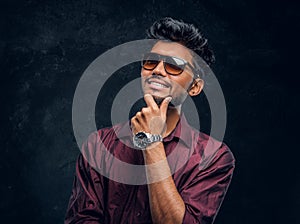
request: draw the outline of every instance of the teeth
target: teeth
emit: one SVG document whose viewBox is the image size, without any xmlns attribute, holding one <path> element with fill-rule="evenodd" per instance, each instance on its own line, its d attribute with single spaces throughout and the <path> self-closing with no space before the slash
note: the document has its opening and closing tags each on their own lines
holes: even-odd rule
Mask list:
<svg viewBox="0 0 300 224">
<path fill-rule="evenodd" d="M 167 88 L 167 86 L 156 82 L 150 82 L 150 84 L 161 87 Z"/>
</svg>

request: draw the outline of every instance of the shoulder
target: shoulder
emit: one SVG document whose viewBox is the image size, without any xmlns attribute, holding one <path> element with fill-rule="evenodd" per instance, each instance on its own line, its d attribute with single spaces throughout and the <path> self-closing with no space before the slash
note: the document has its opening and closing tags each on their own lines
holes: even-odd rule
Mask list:
<svg viewBox="0 0 300 224">
<path fill-rule="evenodd" d="M 96 131 L 92 132 L 87 138 L 85 143 L 94 144 L 100 143 L 107 142 L 114 140 L 118 138 L 118 134 L 126 124 L 125 123 L 121 123 L 113 126 L 101 128 Z"/>
<path fill-rule="evenodd" d="M 86 139 L 81 148 L 81 157 L 82 157 L 88 162 L 90 166 L 96 169 L 100 169 L 102 163 L 103 165 L 105 161 L 109 161 L 113 158 L 112 156 L 116 150 L 119 151 L 118 147 L 115 147 L 115 143 L 118 138 L 118 134 L 117 133 L 122 129 L 123 125 L 124 124 L 118 124 L 113 126 L 109 127 L 102 128 L 98 130 L 91 133 Z M 118 146 L 120 145 L 120 142 L 118 142 Z"/>
<path fill-rule="evenodd" d="M 227 166 L 230 167 L 234 167 L 235 165 L 235 159 L 233 154 L 228 146 L 228 145 L 223 142 L 217 140 L 210 136 L 209 137 L 205 144 L 202 156 L 201 163 L 199 164 L 199 168 L 204 169 L 210 166 L 215 165 L 221 167 Z"/>
<path fill-rule="evenodd" d="M 118 138 L 118 134 L 122 128 L 123 128 L 124 124 L 119 124 L 109 127 L 102 128 L 98 130 L 91 133 L 86 139 L 81 148 L 81 153 L 91 156 L 95 156 L 96 154 L 100 154 L 104 153 L 103 149 L 107 149 L 105 151 L 112 148 L 113 147 L 109 147 L 114 144 L 114 143 Z"/>
<path fill-rule="evenodd" d="M 187 143 L 186 145 L 192 152 L 192 158 L 200 164 L 199 168 L 204 169 L 213 164 L 217 163 L 218 165 L 227 164 L 234 167 L 235 159 L 231 151 L 227 145 L 222 141 L 224 140 L 219 140 L 196 129 L 188 123 L 184 115 L 181 118 L 181 122 L 179 128 L 176 129 L 181 129 L 183 130 L 177 133 L 180 133 L 180 138 L 183 142 Z"/>
<path fill-rule="evenodd" d="M 194 129 L 192 130 L 194 142 L 194 153 L 200 155 L 201 161 L 200 159 L 199 168 L 204 169 L 214 164 L 223 165 L 235 166 L 235 158 L 232 152 L 226 143 L 223 142 L 216 139 L 211 136 L 197 130 Z"/>
</svg>

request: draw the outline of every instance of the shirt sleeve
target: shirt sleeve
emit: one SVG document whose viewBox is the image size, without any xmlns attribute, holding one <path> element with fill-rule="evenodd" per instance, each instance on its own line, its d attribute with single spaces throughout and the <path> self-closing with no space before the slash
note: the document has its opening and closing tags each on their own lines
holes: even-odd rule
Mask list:
<svg viewBox="0 0 300 224">
<path fill-rule="evenodd" d="M 185 203 L 186 208 L 183 220 L 183 224 L 193 224 L 191 223 L 209 224 L 213 223 L 213 222 L 226 193 L 228 187 L 230 183 L 235 165 L 235 161 L 233 155 L 225 144 L 224 143 L 220 149 L 217 152 L 214 158 L 208 167 L 203 170 L 197 168 L 191 173 L 190 180 L 180 191 L 180 193 Z"/>
<path fill-rule="evenodd" d="M 67 210 L 65 218 L 65 224 L 98 224 L 104 223 L 103 218 L 104 207 L 103 203 L 103 183 L 104 185 L 103 177 L 97 173 L 97 171 L 93 169 L 81 153 L 77 159 L 76 166 L 76 171 L 73 184 L 72 191 Z M 91 143 L 86 142 L 83 146 L 83 150 L 90 150 L 87 148 L 91 147 Z"/>
</svg>

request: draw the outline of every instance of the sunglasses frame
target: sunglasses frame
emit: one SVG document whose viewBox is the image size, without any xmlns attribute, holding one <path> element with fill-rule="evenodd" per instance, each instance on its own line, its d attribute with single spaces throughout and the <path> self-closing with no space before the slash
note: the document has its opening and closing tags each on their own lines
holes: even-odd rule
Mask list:
<svg viewBox="0 0 300 224">
<path fill-rule="evenodd" d="M 194 75 L 197 74 L 195 69 L 190 63 L 185 60 L 184 59 L 173 56 L 169 56 L 157 54 L 157 53 L 150 52 L 143 55 L 143 59 L 141 61 L 141 65 L 143 69 L 150 71 L 155 69 L 162 60 L 163 62 L 164 68 L 166 73 L 170 75 L 177 76 L 181 74 L 185 69 L 186 66 L 189 66 L 192 71 Z M 183 67 L 182 69 L 180 68 L 182 70 L 181 72 L 177 74 L 173 74 L 167 71 L 166 66 L 166 64 L 170 64 L 174 66 L 179 66 L 177 65 L 172 63 L 166 62 L 167 57 L 168 58 L 180 60 L 183 62 Z M 150 55 L 154 55 L 157 57 L 158 57 L 157 63 L 152 69 L 148 69 L 144 67 L 145 61 L 147 61 L 146 57 Z M 157 60 L 153 60 L 151 61 L 155 61 Z"/>
</svg>

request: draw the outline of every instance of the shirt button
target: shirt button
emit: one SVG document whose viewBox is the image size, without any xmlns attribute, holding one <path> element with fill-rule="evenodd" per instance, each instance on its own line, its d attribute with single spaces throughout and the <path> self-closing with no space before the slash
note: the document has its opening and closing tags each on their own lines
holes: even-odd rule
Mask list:
<svg viewBox="0 0 300 224">
<path fill-rule="evenodd" d="M 141 214 L 142 213 L 138 212 L 136 214 L 137 217 L 141 216 Z"/>
<path fill-rule="evenodd" d="M 88 206 L 89 208 L 93 208 L 94 206 L 94 202 L 92 201 L 88 201 Z"/>
</svg>

